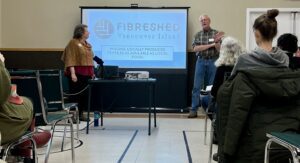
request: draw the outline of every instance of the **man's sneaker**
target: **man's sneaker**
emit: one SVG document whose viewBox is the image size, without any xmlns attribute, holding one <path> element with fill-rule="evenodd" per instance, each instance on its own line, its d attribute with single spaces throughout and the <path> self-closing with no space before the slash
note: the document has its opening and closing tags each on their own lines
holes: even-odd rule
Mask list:
<svg viewBox="0 0 300 163">
<path fill-rule="evenodd" d="M 195 118 L 199 115 L 197 115 L 197 111 L 190 111 L 188 117 L 189 118 Z"/>
<path fill-rule="evenodd" d="M 213 156 L 213 160 L 217 162 L 219 161 L 219 158 L 218 153 L 214 153 Z"/>
<path fill-rule="evenodd" d="M 201 95 L 208 95 L 209 92 L 205 90 L 202 89 L 200 92 Z"/>
</svg>

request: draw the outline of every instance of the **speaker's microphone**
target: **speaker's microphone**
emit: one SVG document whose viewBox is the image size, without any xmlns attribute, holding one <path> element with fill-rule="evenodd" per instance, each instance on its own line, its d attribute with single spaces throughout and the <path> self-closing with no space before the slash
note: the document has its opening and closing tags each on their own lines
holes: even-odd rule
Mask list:
<svg viewBox="0 0 300 163">
<path fill-rule="evenodd" d="M 100 58 L 96 56 L 94 56 L 93 60 L 98 64 L 102 66 L 103 66 L 104 61 Z"/>
</svg>

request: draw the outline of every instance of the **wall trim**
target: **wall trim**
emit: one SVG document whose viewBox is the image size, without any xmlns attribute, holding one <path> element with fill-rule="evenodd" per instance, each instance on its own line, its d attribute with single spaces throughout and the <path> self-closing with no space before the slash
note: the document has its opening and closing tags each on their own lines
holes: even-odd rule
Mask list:
<svg viewBox="0 0 300 163">
<path fill-rule="evenodd" d="M 62 48 L 0 48 L 0 51 L 64 51 L 64 49 Z"/>
</svg>

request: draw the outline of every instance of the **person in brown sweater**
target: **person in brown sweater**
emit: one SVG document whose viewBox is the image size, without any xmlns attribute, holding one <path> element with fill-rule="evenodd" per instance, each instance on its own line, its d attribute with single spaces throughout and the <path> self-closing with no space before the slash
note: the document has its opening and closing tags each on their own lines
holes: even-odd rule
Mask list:
<svg viewBox="0 0 300 163">
<path fill-rule="evenodd" d="M 88 96 L 86 88 L 88 84 L 88 80 L 94 77 L 94 73 L 93 54 L 92 47 L 87 41 L 89 36 L 89 32 L 86 25 L 80 24 L 75 27 L 73 37 L 70 41 L 66 47 L 62 56 L 62 59 L 65 65 L 65 74 L 68 78 L 69 82 L 70 93 L 76 95 L 71 96 L 70 101 L 78 103 L 79 107 L 80 120 L 85 121 L 87 120 L 87 117 L 83 117 L 83 111 L 87 106 L 87 100 Z"/>
</svg>

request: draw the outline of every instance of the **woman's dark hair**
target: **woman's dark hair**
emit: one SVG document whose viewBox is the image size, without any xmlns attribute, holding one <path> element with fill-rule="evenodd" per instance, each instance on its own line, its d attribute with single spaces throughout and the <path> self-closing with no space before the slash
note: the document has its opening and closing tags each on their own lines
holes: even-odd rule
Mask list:
<svg viewBox="0 0 300 163">
<path fill-rule="evenodd" d="M 81 24 L 80 24 L 76 26 L 74 30 L 73 37 L 75 39 L 80 39 L 83 35 L 85 31 L 85 28 L 87 28 L 87 25 Z"/>
<path fill-rule="evenodd" d="M 277 22 L 275 18 L 279 13 L 280 12 L 276 9 L 270 9 L 272 10 L 268 10 L 267 13 L 260 16 L 256 19 L 253 25 L 253 29 L 258 30 L 261 34 L 264 40 L 270 41 L 271 40 L 276 36 L 277 32 Z"/>
<path fill-rule="evenodd" d="M 286 33 L 282 35 L 278 38 L 277 42 L 277 46 L 279 47 L 283 50 L 293 54 L 293 53 L 297 52 L 298 48 L 298 40 L 296 36 L 292 34 L 288 33 Z"/>
</svg>

